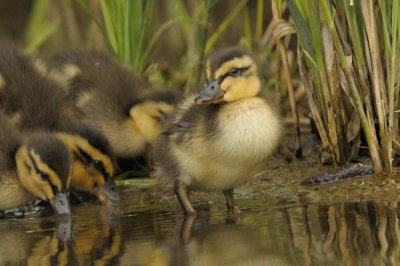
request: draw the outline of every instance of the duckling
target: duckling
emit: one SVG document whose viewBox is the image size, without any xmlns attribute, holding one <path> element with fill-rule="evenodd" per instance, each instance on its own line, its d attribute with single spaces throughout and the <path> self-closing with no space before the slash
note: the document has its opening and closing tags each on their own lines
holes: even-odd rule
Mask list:
<svg viewBox="0 0 400 266">
<path fill-rule="evenodd" d="M 67 124 L 59 127 L 60 132 L 54 133 L 69 149 L 73 155 L 73 173 L 71 183 L 71 187 L 79 191 L 85 191 L 95 195 L 102 204 L 108 204 L 120 201 L 120 195 L 113 178 L 116 171 L 116 162 L 114 154 L 111 147 L 103 134 L 94 128 L 78 121 L 70 119 Z"/>
<path fill-rule="evenodd" d="M 33 133 L 26 135 L 20 135 L 13 125 L 12 121 L 2 113 L 0 113 L 0 192 L 0 210 L 4 210 L 21 207 L 29 203 L 38 198 L 49 202 L 58 215 L 67 215 L 71 213 L 67 194 L 69 186 L 71 174 L 71 160 L 69 152 L 63 143 L 53 136 L 44 132 Z"/>
<path fill-rule="evenodd" d="M 208 59 L 206 65 L 207 78 L 204 90 L 196 97 L 190 96 L 180 105 L 173 119 L 154 148 L 155 171 L 154 175 L 162 180 L 169 179 L 175 180 L 174 189 L 183 211 L 188 214 L 195 214 L 195 210 L 189 200 L 189 190 L 214 191 L 222 191 L 225 196 L 228 210 L 234 213 L 241 213 L 234 200 L 234 187 L 238 186 L 261 171 L 267 158 L 277 145 L 281 134 L 281 127 L 279 118 L 266 101 L 259 96 L 261 85 L 256 63 L 247 52 L 238 48 L 226 48 L 212 54 Z"/>
<path fill-rule="evenodd" d="M 134 74 L 129 68 L 122 65 L 115 59 L 99 52 L 91 51 L 72 51 L 56 55 L 47 63 L 51 70 L 50 77 L 62 85 L 66 92 L 70 101 L 75 108 L 76 116 L 98 129 L 107 137 L 117 157 L 124 159 L 134 158 L 144 154 L 149 146 L 155 143 L 163 128 L 162 123 L 167 115 L 174 111 L 174 104 L 176 97 L 174 93 L 151 91 L 150 85 L 139 76 Z"/>
<path fill-rule="evenodd" d="M 69 149 L 73 158 L 72 164 L 73 168 L 71 185 L 73 189 L 88 191 L 96 195 L 101 202 L 106 204 L 119 200 L 119 194 L 112 178 L 115 172 L 116 166 L 113 152 L 106 138 L 96 129 L 73 118 L 71 108 L 67 103 L 65 94 L 62 89 L 57 89 L 58 84 L 47 78 L 47 69 L 41 61 L 29 57 L 12 50 L 2 49 L 0 53 L 0 108 L 4 110 L 13 122 L 15 126 L 23 132 L 40 131 L 50 131 L 55 133 L 55 137 L 62 141 Z"/>
<path fill-rule="evenodd" d="M 1 253 L 0 260 L 0 265 L 64 265 L 63 262 L 68 263 L 67 265 L 80 265 L 75 252 L 75 249 L 71 240 L 71 220 L 64 217 L 61 219 L 56 219 L 50 220 L 46 219 L 33 219 L 29 221 L 2 220 L 0 226 L 0 232 L 2 239 L 0 246 Z"/>
</svg>

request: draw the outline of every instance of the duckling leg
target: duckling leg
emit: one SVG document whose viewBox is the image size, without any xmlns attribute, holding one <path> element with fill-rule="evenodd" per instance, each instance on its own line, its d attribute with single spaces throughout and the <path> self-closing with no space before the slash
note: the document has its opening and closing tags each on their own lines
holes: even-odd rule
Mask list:
<svg viewBox="0 0 400 266">
<path fill-rule="evenodd" d="M 196 218 L 196 216 L 192 215 L 189 215 L 185 216 L 181 227 L 180 236 L 180 240 L 182 244 L 185 244 L 189 242 L 191 238 L 192 230 L 193 225 Z"/>
<path fill-rule="evenodd" d="M 186 214 L 192 215 L 196 214 L 196 212 L 192 206 L 189 199 L 189 187 L 184 183 L 178 180 L 176 180 L 174 184 L 174 189 L 179 202 L 183 210 Z"/>
<path fill-rule="evenodd" d="M 232 188 L 230 189 L 224 190 L 223 193 L 225 197 L 227 205 L 228 211 L 233 213 L 235 214 L 239 214 L 241 213 L 240 208 L 238 205 L 236 205 L 234 198 L 234 188 Z"/>
</svg>

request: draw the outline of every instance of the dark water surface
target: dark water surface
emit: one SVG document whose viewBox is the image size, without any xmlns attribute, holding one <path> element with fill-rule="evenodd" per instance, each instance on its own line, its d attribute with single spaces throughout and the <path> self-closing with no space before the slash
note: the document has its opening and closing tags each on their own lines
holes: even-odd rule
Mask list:
<svg viewBox="0 0 400 266">
<path fill-rule="evenodd" d="M 74 214 L 71 220 L 63 220 L 53 216 L 45 218 L 4 219 L 0 221 L 0 265 L 175 265 L 366 265 L 398 265 L 400 260 L 399 209 L 397 203 L 373 202 L 339 203 L 328 205 L 316 205 L 302 206 L 296 203 L 277 203 L 265 196 L 251 197 L 240 197 L 239 201 L 243 214 L 239 217 L 231 216 L 226 213 L 222 195 L 212 194 L 208 197 L 195 200 L 195 208 L 200 211 L 195 219 L 185 219 L 174 197 L 168 196 L 155 203 L 150 200 L 152 195 L 133 195 L 134 200 L 129 199 L 131 191 L 127 190 L 123 193 L 126 199 L 121 205 L 114 208 L 90 203 L 78 206 L 73 209 Z"/>
</svg>

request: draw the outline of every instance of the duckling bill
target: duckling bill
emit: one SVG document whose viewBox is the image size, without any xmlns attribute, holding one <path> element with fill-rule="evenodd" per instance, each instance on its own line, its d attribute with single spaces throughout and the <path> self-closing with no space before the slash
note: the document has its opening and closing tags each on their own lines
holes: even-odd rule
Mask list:
<svg viewBox="0 0 400 266">
<path fill-rule="evenodd" d="M 281 134 L 281 125 L 278 117 L 268 104 L 259 95 L 261 84 L 257 70 L 257 65 L 248 53 L 238 48 L 228 48 L 214 53 L 207 59 L 207 77 L 204 90 L 196 97 L 188 97 L 179 107 L 173 120 L 162 135 L 155 149 L 155 175 L 161 179 L 174 179 L 174 189 L 183 211 L 189 214 L 196 213 L 189 199 L 189 190 L 212 191 L 222 191 L 226 199 L 228 210 L 234 213 L 241 213 L 234 200 L 234 188 L 263 170 L 264 164 L 277 145 Z"/>
</svg>

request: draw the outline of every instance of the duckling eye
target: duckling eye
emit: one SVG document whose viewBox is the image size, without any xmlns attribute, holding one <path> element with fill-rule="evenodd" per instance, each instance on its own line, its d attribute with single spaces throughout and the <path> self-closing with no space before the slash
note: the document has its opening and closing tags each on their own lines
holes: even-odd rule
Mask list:
<svg viewBox="0 0 400 266">
<path fill-rule="evenodd" d="M 45 173 L 40 171 L 39 174 L 42 179 L 46 181 L 49 181 L 50 180 L 49 175 Z"/>
<path fill-rule="evenodd" d="M 233 68 L 229 71 L 229 75 L 232 76 L 237 76 L 240 72 L 241 71 L 237 68 Z"/>
<path fill-rule="evenodd" d="M 101 172 L 105 171 L 104 170 L 104 167 L 102 162 L 98 160 L 92 160 L 91 165 L 92 163 L 93 167 Z"/>
</svg>

